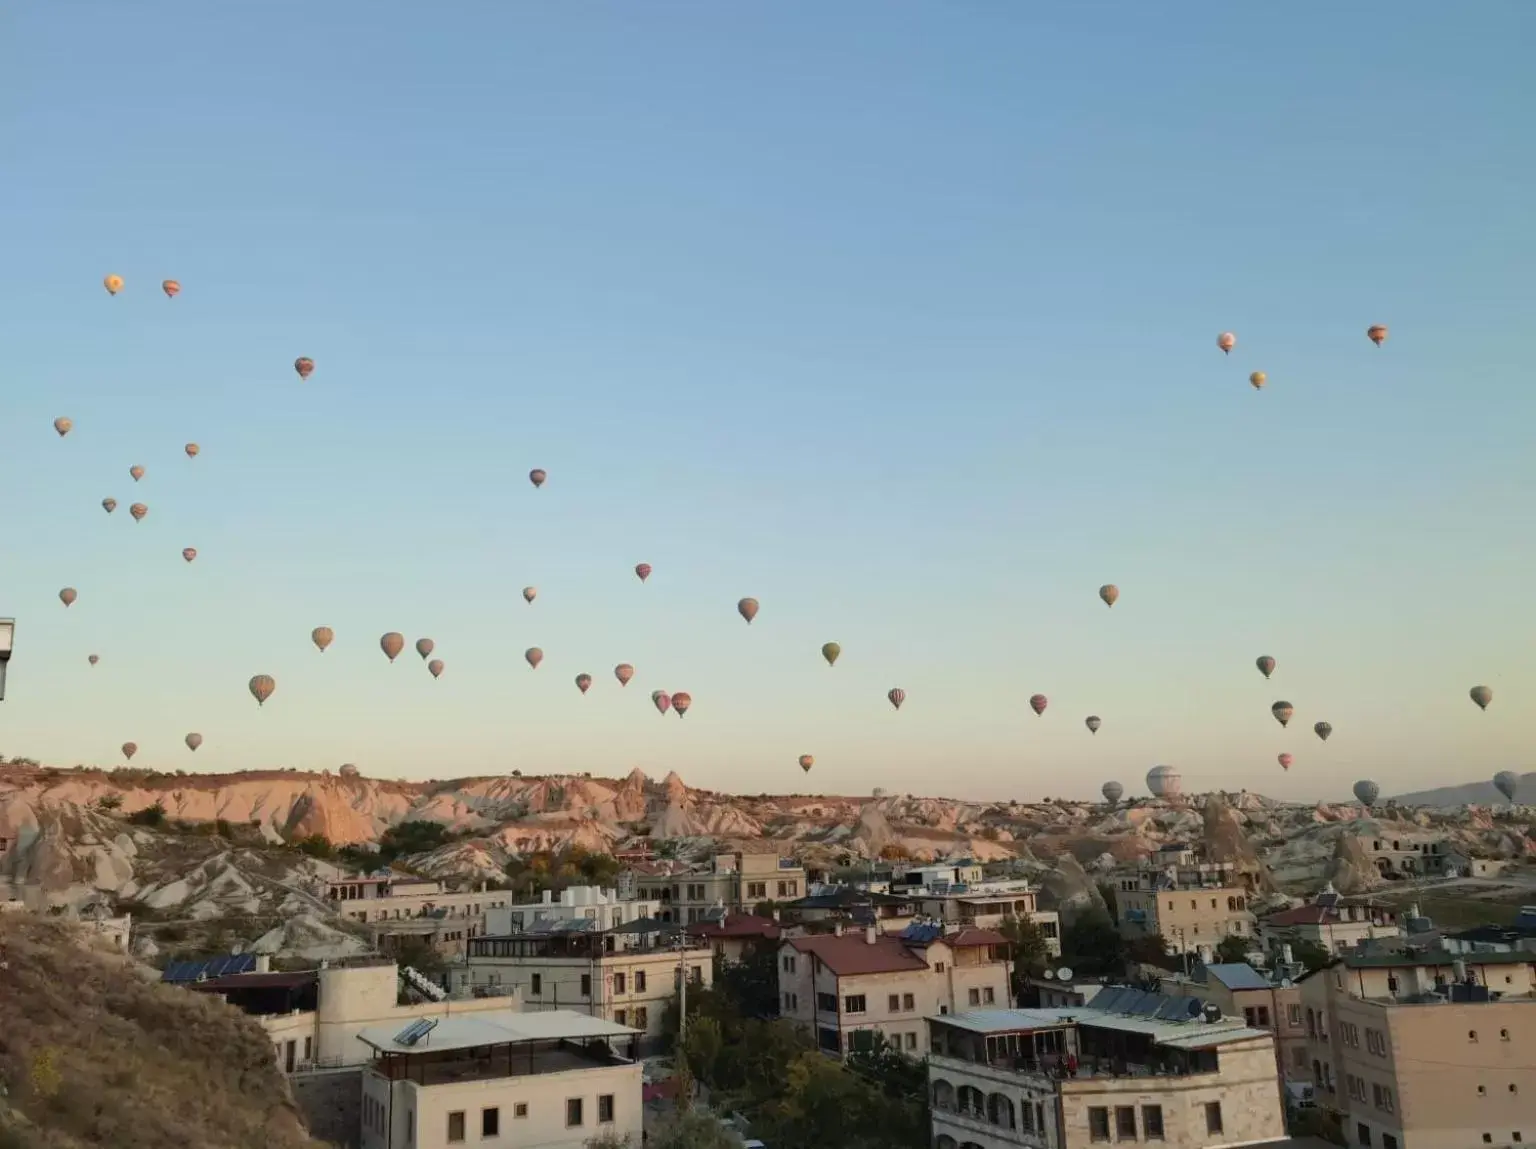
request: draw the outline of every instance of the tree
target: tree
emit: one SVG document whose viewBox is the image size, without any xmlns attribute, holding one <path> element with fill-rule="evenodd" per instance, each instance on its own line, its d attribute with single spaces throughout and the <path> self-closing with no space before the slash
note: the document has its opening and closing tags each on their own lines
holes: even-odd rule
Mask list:
<svg viewBox="0 0 1536 1149">
<path fill-rule="evenodd" d="M 1216 956 L 1220 962 L 1235 964 L 1246 964 L 1251 944 L 1249 940 L 1237 935 L 1230 935 L 1220 941 L 1216 948 Z"/>
<path fill-rule="evenodd" d="M 632 1138 L 627 1134 L 621 1136 L 616 1133 L 608 1132 L 588 1139 L 585 1143 L 585 1149 L 632 1149 Z"/>
<path fill-rule="evenodd" d="M 1303 964 L 1309 973 L 1325 967 L 1334 959 L 1321 945 L 1306 939 L 1297 938 L 1291 941 L 1292 957 Z"/>
<path fill-rule="evenodd" d="M 1015 965 L 1015 980 L 1020 981 L 1029 976 L 1039 976 L 1047 967 L 1050 961 L 1050 954 L 1047 940 L 1039 925 L 1029 918 L 1009 915 L 1000 926 L 998 931 L 1010 944 L 1011 958 Z"/>
<path fill-rule="evenodd" d="M 408 820 L 386 829 L 380 838 L 378 850 L 382 864 L 389 865 L 402 856 L 430 852 L 451 840 L 451 836 L 444 825 L 434 821 Z"/>
<path fill-rule="evenodd" d="M 741 962 L 732 962 L 720 957 L 716 960 L 713 980 L 716 989 L 730 998 L 740 1016 L 765 1018 L 778 1016 L 779 1002 L 777 946 L 768 943 L 747 948 Z"/>
<path fill-rule="evenodd" d="M 116 810 L 122 806 L 122 796 L 117 793 L 109 793 L 103 795 L 98 799 L 96 804 L 99 810 L 110 811 Z"/>
<path fill-rule="evenodd" d="M 647 1149 L 737 1149 L 740 1142 L 723 1128 L 717 1120 L 705 1112 L 684 1112 L 671 1119 L 652 1132 L 647 1141 Z"/>
<path fill-rule="evenodd" d="M 447 963 L 441 954 L 423 938 L 408 936 L 402 936 L 396 939 L 393 955 L 399 967 L 411 967 L 434 981 L 448 969 Z"/>
<path fill-rule="evenodd" d="M 1078 972 L 1093 975 L 1120 975 L 1125 972 L 1126 942 L 1107 915 L 1097 911 L 1090 911 L 1082 914 L 1063 930 L 1062 943 L 1065 963 Z"/>
<path fill-rule="evenodd" d="M 1165 938 L 1160 934 L 1152 934 L 1130 939 L 1125 943 L 1124 958 L 1125 963 L 1136 963 L 1153 966 L 1166 970 L 1175 970 L 1183 967 L 1185 959 L 1182 955 L 1173 955 Z"/>
<path fill-rule="evenodd" d="M 127 820 L 130 824 L 155 828 L 160 828 L 164 826 L 166 821 L 166 812 L 162 802 L 158 801 L 152 805 L 143 808 L 128 815 Z"/>
<path fill-rule="evenodd" d="M 296 846 L 299 851 L 309 856 L 322 859 L 329 859 L 335 856 L 334 846 L 324 834 L 314 833 L 296 842 Z"/>
</svg>

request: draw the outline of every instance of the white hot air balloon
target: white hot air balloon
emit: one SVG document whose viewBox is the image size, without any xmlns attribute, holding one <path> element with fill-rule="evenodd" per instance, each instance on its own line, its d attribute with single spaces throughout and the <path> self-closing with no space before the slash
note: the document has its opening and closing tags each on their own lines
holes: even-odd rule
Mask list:
<svg viewBox="0 0 1536 1149">
<path fill-rule="evenodd" d="M 1182 792 L 1182 780 L 1179 771 L 1174 767 L 1166 765 L 1158 765 L 1148 772 L 1146 780 L 1149 791 L 1156 798 L 1171 798 L 1179 796 Z"/>
</svg>

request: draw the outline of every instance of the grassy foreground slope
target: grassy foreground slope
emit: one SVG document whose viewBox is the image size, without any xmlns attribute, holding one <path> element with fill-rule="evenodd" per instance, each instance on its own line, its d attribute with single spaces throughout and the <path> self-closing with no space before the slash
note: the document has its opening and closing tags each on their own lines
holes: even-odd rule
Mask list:
<svg viewBox="0 0 1536 1149">
<path fill-rule="evenodd" d="M 305 1133 L 264 1032 L 253 1022 L 215 997 L 171 988 L 149 980 L 129 959 L 97 949 L 79 927 L 22 913 L 0 913 L 0 1149 L 74 1149 L 86 1146 L 112 1146 L 118 1149 L 322 1149 Z"/>
</svg>

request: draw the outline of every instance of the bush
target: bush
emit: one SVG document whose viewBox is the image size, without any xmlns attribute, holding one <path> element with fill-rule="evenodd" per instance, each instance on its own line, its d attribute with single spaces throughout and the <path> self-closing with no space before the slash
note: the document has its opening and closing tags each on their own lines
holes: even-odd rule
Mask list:
<svg viewBox="0 0 1536 1149">
<path fill-rule="evenodd" d="M 158 801 L 153 805 L 143 808 L 128 815 L 127 822 L 134 825 L 156 828 L 164 828 L 166 821 L 166 814 L 163 804 Z"/>
<path fill-rule="evenodd" d="M 96 803 L 97 808 L 104 811 L 111 811 L 119 809 L 122 804 L 122 795 L 115 793 L 110 793 L 101 796 Z"/>
</svg>

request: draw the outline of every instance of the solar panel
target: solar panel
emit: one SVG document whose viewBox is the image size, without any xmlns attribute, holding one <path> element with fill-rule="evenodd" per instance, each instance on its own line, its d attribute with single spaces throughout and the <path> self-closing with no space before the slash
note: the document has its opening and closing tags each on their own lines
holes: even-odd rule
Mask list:
<svg viewBox="0 0 1536 1149">
<path fill-rule="evenodd" d="M 438 1020 L 434 1018 L 421 1018 L 412 1022 L 397 1034 L 394 1040 L 396 1044 L 413 1048 L 437 1026 Z"/>
</svg>

